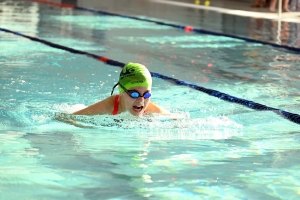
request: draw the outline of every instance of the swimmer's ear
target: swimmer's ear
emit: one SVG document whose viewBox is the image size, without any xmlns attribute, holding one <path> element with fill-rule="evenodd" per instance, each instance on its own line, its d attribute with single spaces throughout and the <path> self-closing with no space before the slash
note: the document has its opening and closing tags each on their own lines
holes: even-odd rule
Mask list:
<svg viewBox="0 0 300 200">
<path fill-rule="evenodd" d="M 119 83 L 119 82 L 113 86 L 111 94 L 112 96 L 115 88 Z"/>
</svg>

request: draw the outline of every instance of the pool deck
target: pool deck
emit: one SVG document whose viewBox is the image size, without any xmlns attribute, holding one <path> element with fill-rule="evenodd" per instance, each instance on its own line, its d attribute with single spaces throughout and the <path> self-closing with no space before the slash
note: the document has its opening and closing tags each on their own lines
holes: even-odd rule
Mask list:
<svg viewBox="0 0 300 200">
<path fill-rule="evenodd" d="M 276 20 L 281 17 L 281 21 L 293 22 L 300 23 L 300 14 L 299 10 L 300 8 L 296 11 L 295 7 L 293 6 L 290 7 L 291 12 L 274 13 L 269 10 L 269 7 L 265 7 L 255 8 L 251 7 L 251 1 L 243 0 L 245 1 L 231 0 L 211 0 L 213 1 L 205 0 L 198 0 L 194 1 L 190 0 L 171 0 L 173 1 L 167 0 L 150 0 L 150 2 L 154 2 L 159 4 L 163 4 L 173 6 L 182 7 L 183 9 L 188 8 L 198 9 L 202 10 L 213 11 L 220 13 L 228 14 L 233 15 L 240 16 L 257 18 L 272 19 Z M 299 5 L 300 7 L 300 2 Z"/>
<path fill-rule="evenodd" d="M 64 0 L 56 0 L 56 2 L 65 3 L 75 4 L 79 6 L 112 11 L 119 13 L 127 14 L 140 15 L 145 15 L 151 17 L 155 17 L 159 15 L 161 17 L 176 19 L 179 14 L 181 18 L 187 18 L 191 17 L 197 13 L 196 10 L 203 11 L 207 11 L 224 14 L 227 14 L 235 16 L 239 16 L 255 18 L 266 19 L 278 20 L 280 17 L 278 13 L 274 13 L 270 12 L 268 7 L 264 8 L 265 7 L 255 8 L 251 7 L 251 0 L 142 0 L 130 0 L 126 1 L 110 0 L 101 0 L 101 2 L 96 1 Z M 285 13 L 284 11 L 281 15 L 281 21 L 300 23 L 300 4 L 297 12 L 295 9 L 295 6 L 290 7 L 291 12 Z M 180 15 L 186 12 L 183 11 L 187 11 L 188 15 Z M 159 10 L 160 14 L 156 13 L 156 10 Z M 171 15 L 173 17 L 168 17 L 167 15 Z"/>
</svg>

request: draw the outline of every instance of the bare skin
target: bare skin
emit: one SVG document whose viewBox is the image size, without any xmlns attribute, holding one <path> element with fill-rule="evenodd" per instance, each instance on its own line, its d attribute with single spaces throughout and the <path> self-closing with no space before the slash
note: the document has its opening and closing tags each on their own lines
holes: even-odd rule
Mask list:
<svg viewBox="0 0 300 200">
<path fill-rule="evenodd" d="M 125 92 L 124 92 L 120 94 L 118 112 L 118 114 L 125 112 L 129 112 L 131 114 L 135 116 L 142 116 L 143 114 L 152 113 L 169 114 L 169 112 L 161 107 L 150 101 L 150 98 L 146 99 L 145 100 L 142 96 L 136 99 L 132 98 Z M 78 111 L 77 111 L 72 114 L 79 115 L 95 115 L 108 114 L 112 114 L 114 107 L 115 95 L 114 95 L 107 98 L 88 107 Z M 130 90 L 137 90 L 140 94 L 144 94 L 147 91 L 149 91 L 149 89 L 144 87 L 133 87 L 135 88 L 130 88 Z"/>
<path fill-rule="evenodd" d="M 269 10 L 272 12 L 276 12 L 276 8 L 277 2 L 279 0 L 272 0 L 270 4 Z M 289 0 L 283 0 L 283 6 L 282 8 L 284 12 L 290 12 L 290 10 L 288 8 Z"/>
<path fill-rule="evenodd" d="M 261 0 L 257 0 L 250 6 L 253 7 L 257 7 L 257 8 L 261 7 Z M 265 0 L 262 1 L 262 6 L 265 7 L 267 6 L 267 1 Z"/>
<path fill-rule="evenodd" d="M 145 114 L 154 113 L 169 115 L 170 112 L 159 106 L 150 101 L 150 98 L 146 99 L 140 97 L 136 99 L 132 98 L 125 92 L 120 94 L 118 108 L 118 114 L 125 112 L 129 112 L 131 114 L 135 116 L 141 116 Z M 111 115 L 113 113 L 116 94 L 105 99 L 87 107 L 81 110 L 74 112 L 73 115 L 100 115 L 107 114 Z M 77 127 L 84 128 L 94 128 L 93 126 L 89 126 L 83 125 L 79 123 L 74 120 L 67 114 L 60 114 L 55 116 L 55 119 L 59 121 L 73 125 Z M 146 91 L 150 91 L 150 89 L 143 87 L 134 87 L 129 90 L 137 90 L 140 94 L 144 94 Z"/>
</svg>

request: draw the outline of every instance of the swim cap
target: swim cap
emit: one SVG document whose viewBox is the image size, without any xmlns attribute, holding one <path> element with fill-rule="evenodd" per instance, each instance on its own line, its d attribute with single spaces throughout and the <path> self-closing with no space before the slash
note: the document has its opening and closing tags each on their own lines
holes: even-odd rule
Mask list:
<svg viewBox="0 0 300 200">
<path fill-rule="evenodd" d="M 149 71 L 144 65 L 138 63 L 134 63 L 128 62 L 123 68 L 120 74 L 119 81 L 119 82 L 125 89 L 129 89 L 135 87 L 144 87 L 151 88 L 152 86 L 152 79 L 151 75 Z M 120 94 L 121 93 L 125 91 L 120 87 L 119 88 L 118 86 Z"/>
</svg>

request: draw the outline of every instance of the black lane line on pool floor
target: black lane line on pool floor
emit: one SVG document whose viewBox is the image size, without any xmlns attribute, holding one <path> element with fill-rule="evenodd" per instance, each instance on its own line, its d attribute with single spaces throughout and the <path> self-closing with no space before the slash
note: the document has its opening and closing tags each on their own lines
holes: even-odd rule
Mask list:
<svg viewBox="0 0 300 200">
<path fill-rule="evenodd" d="M 274 47 L 287 49 L 295 52 L 300 53 L 300 48 L 290 46 L 286 45 L 282 45 L 270 42 L 255 39 L 246 37 L 229 34 L 206 30 L 205 29 L 195 28 L 191 26 L 185 26 L 176 24 L 168 23 L 156 20 L 137 17 L 127 15 L 123 15 L 94 9 L 81 7 L 77 6 L 74 6 L 70 4 L 64 4 L 53 2 L 46 0 L 28 0 L 31 1 L 46 4 L 58 7 L 65 8 L 74 9 L 91 12 L 104 15 L 116 16 L 143 21 L 154 23 L 159 25 L 168 26 L 176 28 L 182 29 L 188 32 L 194 32 L 202 34 L 207 34 L 217 36 L 222 36 L 243 40 L 252 43 L 259 43 L 265 45 L 269 45 Z"/>
<path fill-rule="evenodd" d="M 153 77 L 160 78 L 175 84 L 189 87 L 198 91 L 200 91 L 223 100 L 226 101 L 242 105 L 255 110 L 262 111 L 272 111 L 277 114 L 288 120 L 297 124 L 300 124 L 300 115 L 292 113 L 279 109 L 271 107 L 251 101 L 232 96 L 215 90 L 205 88 L 191 83 L 170 77 L 154 72 L 150 72 Z M 67 47 L 57 44 L 41 39 L 30 36 L 25 35 L 18 32 L 13 31 L 6 29 L 0 28 L 0 32 L 1 31 L 13 34 L 41 43 L 51 47 L 67 51 L 75 54 L 79 54 L 88 56 L 98 60 L 106 64 L 123 68 L 125 63 L 118 62 L 102 56 L 100 56 L 86 52 Z"/>
</svg>

